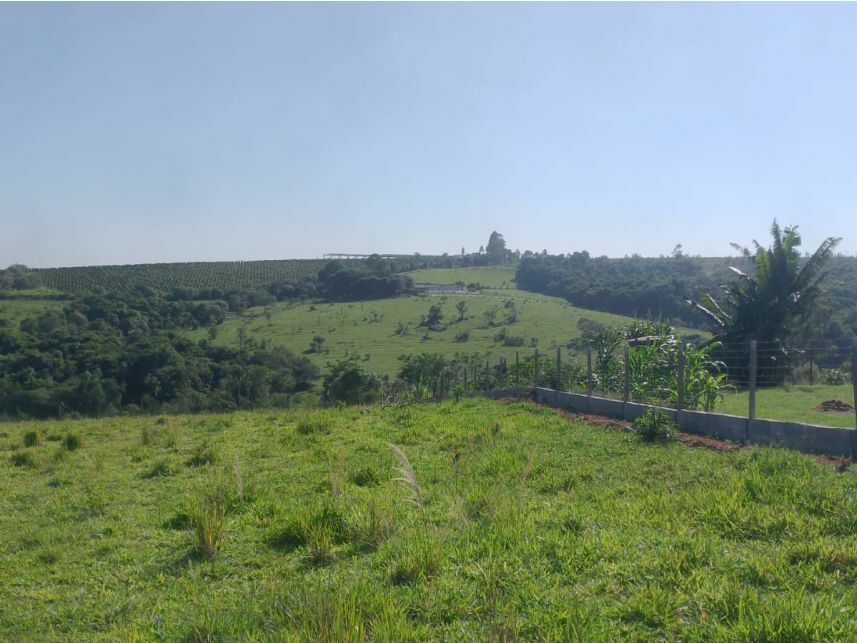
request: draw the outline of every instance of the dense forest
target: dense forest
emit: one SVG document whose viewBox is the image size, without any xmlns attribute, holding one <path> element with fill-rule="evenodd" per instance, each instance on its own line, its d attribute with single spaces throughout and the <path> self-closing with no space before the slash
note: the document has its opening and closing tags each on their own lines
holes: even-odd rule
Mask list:
<svg viewBox="0 0 857 643">
<path fill-rule="evenodd" d="M 565 298 L 574 306 L 633 316 L 663 316 L 678 324 L 704 328 L 708 326 L 707 317 L 686 303 L 703 292 L 717 292 L 723 284 L 732 282 L 737 278 L 730 270 L 730 265 L 752 273 L 752 262 L 745 257 L 727 258 L 705 258 L 680 255 L 656 258 L 633 257 L 623 258 L 592 257 L 585 251 L 567 255 L 527 254 L 521 259 L 516 272 L 517 286 L 522 289 Z M 799 333 L 802 339 L 841 339 L 857 336 L 857 257 L 835 256 L 830 260 L 824 285 L 825 291 L 819 299 L 817 308 Z"/>
<path fill-rule="evenodd" d="M 193 343 L 176 331 L 203 326 L 213 328 L 224 318 L 227 302 L 171 302 L 154 293 L 143 295 L 88 295 L 75 300 L 59 311 L 51 311 L 23 321 L 18 329 L 0 327 L 0 414 L 13 417 L 46 417 L 73 414 L 100 415 L 124 411 L 182 411 L 227 410 L 281 402 L 286 395 L 307 389 L 320 373 L 308 359 L 280 348 L 271 349 L 247 339 L 238 351 L 203 342 Z"/>
</svg>

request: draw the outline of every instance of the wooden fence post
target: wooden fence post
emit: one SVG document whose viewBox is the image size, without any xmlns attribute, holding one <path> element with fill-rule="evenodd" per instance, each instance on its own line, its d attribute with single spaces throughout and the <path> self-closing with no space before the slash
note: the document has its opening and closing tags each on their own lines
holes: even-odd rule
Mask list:
<svg viewBox="0 0 857 643">
<path fill-rule="evenodd" d="M 757 341 L 753 339 L 750 343 L 749 385 L 749 411 L 748 416 L 750 420 L 755 419 L 756 415 L 756 400 L 757 358 Z"/>
<path fill-rule="evenodd" d="M 680 411 L 684 409 L 685 385 L 685 344 L 681 343 L 679 346 L 678 361 L 677 384 L 677 410 Z"/>
<path fill-rule="evenodd" d="M 630 401 L 630 357 L 629 346 L 626 342 L 624 349 L 624 375 L 623 398 L 624 403 Z"/>
<path fill-rule="evenodd" d="M 534 353 L 534 382 L 536 387 L 539 387 L 540 383 L 539 360 L 539 352 L 537 348 Z"/>
<path fill-rule="evenodd" d="M 587 353 L 587 396 L 591 397 L 593 392 L 593 381 L 592 358 L 592 353 L 590 349 Z"/>
<path fill-rule="evenodd" d="M 556 352 L 556 370 L 554 386 L 555 390 L 559 390 L 561 387 L 561 351 L 560 347 L 557 347 Z"/>
</svg>

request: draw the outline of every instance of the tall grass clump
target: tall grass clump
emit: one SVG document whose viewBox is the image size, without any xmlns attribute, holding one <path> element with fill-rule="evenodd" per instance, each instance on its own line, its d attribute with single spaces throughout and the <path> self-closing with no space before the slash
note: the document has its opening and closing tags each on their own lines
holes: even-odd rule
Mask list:
<svg viewBox="0 0 857 643">
<path fill-rule="evenodd" d="M 323 418 L 316 414 L 306 414 L 297 421 L 296 428 L 297 432 L 302 435 L 309 435 L 325 433 L 329 432 L 327 425 Z"/>
<path fill-rule="evenodd" d="M 25 447 L 34 447 L 39 444 L 40 440 L 38 432 L 34 431 L 29 431 L 24 434 L 23 439 L 23 443 Z"/>
<path fill-rule="evenodd" d="M 27 451 L 20 451 L 12 454 L 10 461 L 13 466 L 28 468 L 35 468 L 36 464 L 31 453 Z"/>
<path fill-rule="evenodd" d="M 187 505 L 188 524 L 195 534 L 196 540 L 196 551 L 201 555 L 210 559 L 214 558 L 223 546 L 226 497 L 226 493 L 220 470 L 214 469 L 205 484 L 190 496 Z"/>
<path fill-rule="evenodd" d="M 78 433 L 68 432 L 64 437 L 62 443 L 64 448 L 68 451 L 74 451 L 78 449 L 82 446 L 82 440 Z"/>
</svg>

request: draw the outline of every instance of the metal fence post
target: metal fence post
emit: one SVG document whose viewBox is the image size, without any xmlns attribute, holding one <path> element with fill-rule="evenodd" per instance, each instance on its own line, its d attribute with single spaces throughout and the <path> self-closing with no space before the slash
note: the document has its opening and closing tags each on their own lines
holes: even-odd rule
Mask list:
<svg viewBox="0 0 857 643">
<path fill-rule="evenodd" d="M 685 387 L 684 381 L 685 377 L 685 344 L 681 343 L 679 346 L 677 380 L 677 411 L 681 411 L 684 407 Z"/>
<path fill-rule="evenodd" d="M 749 385 L 749 411 L 748 416 L 750 420 L 755 419 L 756 415 L 756 398 L 757 354 L 757 341 L 753 339 L 750 343 Z"/>
<path fill-rule="evenodd" d="M 592 358 L 592 353 L 590 349 L 587 353 L 587 396 L 591 398 L 593 391 L 593 381 Z"/>
</svg>

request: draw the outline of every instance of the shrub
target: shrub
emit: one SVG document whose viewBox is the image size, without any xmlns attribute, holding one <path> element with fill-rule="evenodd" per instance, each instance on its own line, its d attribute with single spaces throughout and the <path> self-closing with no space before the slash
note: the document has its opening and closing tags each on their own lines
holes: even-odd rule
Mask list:
<svg viewBox="0 0 857 643">
<path fill-rule="evenodd" d="M 524 346 L 525 340 L 523 336 L 506 335 L 503 340 L 503 346 L 514 347 L 520 347 Z"/>
<path fill-rule="evenodd" d="M 66 450 L 73 451 L 79 449 L 82 445 L 82 441 L 79 435 L 75 433 L 67 433 L 64 437 L 62 443 Z"/>
<path fill-rule="evenodd" d="M 644 440 L 650 442 L 668 442 L 674 440 L 677 427 L 669 414 L 663 410 L 652 408 L 635 420 L 633 424 L 635 432 Z"/>
<path fill-rule="evenodd" d="M 23 439 L 23 443 L 25 447 L 33 447 L 38 445 L 40 441 L 39 434 L 35 431 L 29 431 L 24 434 Z"/>
<path fill-rule="evenodd" d="M 821 369 L 819 373 L 819 381 L 825 385 L 841 385 L 850 383 L 850 378 L 848 373 L 840 369 Z"/>
<path fill-rule="evenodd" d="M 469 341 L 470 337 L 469 331 L 461 331 L 456 334 L 455 338 L 455 342 L 462 343 Z"/>
</svg>

